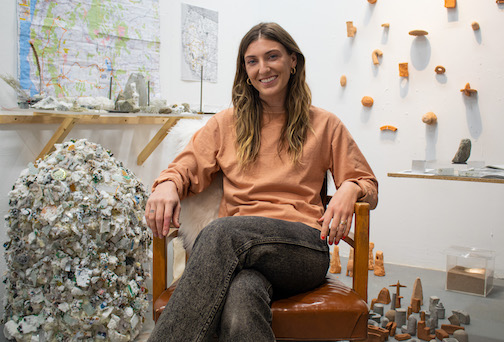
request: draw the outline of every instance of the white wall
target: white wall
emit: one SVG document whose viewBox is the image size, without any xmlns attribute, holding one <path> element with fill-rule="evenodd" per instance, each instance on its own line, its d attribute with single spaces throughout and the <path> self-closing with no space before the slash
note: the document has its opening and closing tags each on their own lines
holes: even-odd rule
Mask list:
<svg viewBox="0 0 504 342">
<path fill-rule="evenodd" d="M 456 10 L 446 10 L 441 0 L 380 0 L 373 6 L 364 1 L 346 0 L 283 1 L 261 0 L 254 3 L 228 0 L 203 1 L 187 0 L 191 4 L 219 11 L 219 71 L 217 84 L 204 83 L 204 110 L 213 110 L 229 106 L 238 44 L 244 33 L 253 25 L 261 21 L 276 21 L 287 29 L 297 41 L 307 58 L 309 83 L 313 93 L 313 103 L 337 114 L 349 128 L 374 170 L 380 183 L 380 202 L 371 219 L 372 229 L 371 240 L 375 242 L 376 250 L 383 250 L 386 262 L 438 269 L 445 268 L 445 248 L 452 244 L 497 250 L 496 265 L 497 276 L 504 277 L 504 214 L 504 185 L 448 181 L 389 178 L 386 173 L 409 169 L 412 159 L 435 159 L 442 163 L 450 163 L 461 138 L 471 138 L 473 145 L 471 160 L 504 164 L 504 135 L 500 133 L 504 124 L 504 73 L 503 58 L 504 6 L 491 1 L 459 0 Z M 163 143 L 142 166 L 136 166 L 136 157 L 158 129 L 154 126 L 75 126 L 69 138 L 85 137 L 107 147 L 148 185 L 168 162 L 164 156 L 170 147 Z M 55 129 L 57 125 L 2 125 L 0 129 L 0 216 L 4 216 L 8 209 L 7 194 L 22 168 L 36 157 Z M 189 102 L 192 106 L 199 106 L 199 82 L 180 82 L 180 0 L 161 2 L 161 68 L 163 96 L 171 103 Z M 4 3 L 0 16 L 0 73 L 16 74 L 17 54 L 15 0 Z M 14 93 L 2 82 L 0 86 L 0 106 L 9 108 L 17 105 Z M 421 121 L 422 115 L 429 111 L 436 112 L 439 122 L 436 128 L 427 127 Z M 465 98 L 459 91 L 468 82 L 479 91 L 477 98 Z M 409 62 L 410 77 L 402 80 L 398 75 L 399 62 Z M 345 21 L 353 21 L 358 30 L 355 38 L 347 38 Z M 372 65 L 371 52 L 378 48 L 384 52 L 379 67 Z M 362 107 L 360 101 L 363 95 L 373 96 L 375 104 L 370 110 Z M 425 39 L 414 38 L 407 33 L 414 29 L 424 29 L 430 33 Z M 435 76 L 434 67 L 441 64 L 448 69 L 444 77 Z M 398 132 L 380 132 L 379 127 L 386 124 L 398 126 Z M 343 73 L 348 77 L 347 88 L 340 88 L 339 79 Z M 481 30 L 475 33 L 470 26 L 473 21 L 480 22 Z M 3 258 L 0 262 L 0 274 L 6 270 Z M 386 22 L 391 24 L 388 32 L 380 26 Z M 0 232 L 0 240 L 6 241 L 5 229 Z"/>
</svg>

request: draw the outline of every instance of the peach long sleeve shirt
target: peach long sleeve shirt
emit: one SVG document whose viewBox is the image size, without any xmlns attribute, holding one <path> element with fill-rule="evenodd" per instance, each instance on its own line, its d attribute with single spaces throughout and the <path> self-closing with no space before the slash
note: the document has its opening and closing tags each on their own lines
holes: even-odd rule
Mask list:
<svg viewBox="0 0 504 342">
<path fill-rule="evenodd" d="M 299 164 L 293 164 L 286 150 L 278 151 L 278 143 L 285 120 L 285 113 L 264 113 L 261 134 L 261 144 L 257 160 L 245 169 L 238 164 L 235 142 L 234 115 L 232 107 L 213 116 L 202 129 L 196 132 L 187 146 L 159 176 L 153 186 L 153 192 L 158 184 L 167 180 L 175 182 L 180 199 L 203 191 L 212 181 L 220 170 L 223 174 L 223 197 L 220 204 L 219 217 L 230 216 L 261 216 L 295 222 L 301 222 L 320 230 L 322 225 L 317 221 L 323 214 L 324 209 L 321 202 L 320 192 L 327 170 L 331 171 L 337 189 L 345 181 L 351 181 L 360 186 L 362 195 L 358 200 L 370 203 L 371 209 L 377 206 L 378 183 L 370 167 L 349 132 L 342 123 L 334 114 L 313 106 L 310 110 L 310 119 L 313 130 L 308 133 Z"/>
</svg>

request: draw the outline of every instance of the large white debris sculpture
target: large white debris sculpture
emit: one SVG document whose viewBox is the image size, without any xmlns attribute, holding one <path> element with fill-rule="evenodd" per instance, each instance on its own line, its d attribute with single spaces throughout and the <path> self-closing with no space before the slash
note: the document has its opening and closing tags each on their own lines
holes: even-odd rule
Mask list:
<svg viewBox="0 0 504 342">
<path fill-rule="evenodd" d="M 150 276 L 144 266 L 151 259 L 151 231 L 145 226 L 144 211 L 147 195 L 143 184 L 105 149 L 101 146 L 83 139 L 56 145 L 56 150 L 45 158 L 32 163 L 22 172 L 9 195 L 10 208 L 6 217 L 7 235 L 10 240 L 5 243 L 5 255 L 7 271 L 4 281 L 6 285 L 4 331 L 7 338 L 23 341 L 132 341 L 139 334 L 149 305 L 145 280 Z"/>
</svg>

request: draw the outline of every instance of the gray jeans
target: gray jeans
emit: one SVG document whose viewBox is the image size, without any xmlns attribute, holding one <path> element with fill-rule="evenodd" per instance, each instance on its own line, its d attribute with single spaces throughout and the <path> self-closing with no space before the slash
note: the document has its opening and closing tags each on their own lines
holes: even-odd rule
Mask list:
<svg viewBox="0 0 504 342">
<path fill-rule="evenodd" d="M 247 216 L 249 217 L 229 217 L 217 219 L 202 230 L 197 239 L 187 266 L 176 289 L 156 325 L 148 342 L 161 341 L 188 342 L 193 341 L 211 341 L 215 335 L 219 335 L 219 341 L 262 342 L 275 340 L 271 327 L 272 316 L 270 306 L 273 296 L 282 297 L 306 291 L 319 285 L 324 281 L 329 264 L 329 250 L 326 242 L 321 240 L 319 231 L 307 225 L 268 218 Z"/>
</svg>

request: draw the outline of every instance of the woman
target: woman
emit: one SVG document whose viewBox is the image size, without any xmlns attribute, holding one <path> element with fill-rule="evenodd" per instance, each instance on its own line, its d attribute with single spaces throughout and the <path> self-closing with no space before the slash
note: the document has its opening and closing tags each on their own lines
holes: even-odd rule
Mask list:
<svg viewBox="0 0 504 342">
<path fill-rule="evenodd" d="M 329 244 L 338 243 L 350 230 L 354 205 L 358 200 L 369 202 L 373 209 L 377 203 L 377 181 L 371 169 L 347 130 L 336 116 L 311 105 L 311 93 L 305 81 L 305 58 L 289 34 L 275 23 L 262 23 L 252 28 L 241 41 L 232 96 L 234 107 L 214 115 L 203 128 L 195 134 L 187 147 L 157 179 L 146 207 L 147 223 L 157 238 L 166 235 L 170 222 L 179 227 L 180 200 L 191 194 L 200 192 L 209 185 L 217 172 L 222 171 L 224 195 L 220 207 L 219 218 L 203 229 L 196 240 L 189 262 L 177 288 L 153 331 L 150 341 L 207 341 L 217 332 L 220 341 L 273 341 L 270 304 L 272 298 L 303 292 L 318 286 L 324 281 L 329 263 Z M 325 212 L 319 195 L 327 170 L 331 171 L 338 189 Z"/>
</svg>

